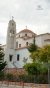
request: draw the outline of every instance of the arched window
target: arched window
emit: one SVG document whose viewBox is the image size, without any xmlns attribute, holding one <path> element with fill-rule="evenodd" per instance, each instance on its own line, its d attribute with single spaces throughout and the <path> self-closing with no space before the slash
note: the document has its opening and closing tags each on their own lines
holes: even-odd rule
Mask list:
<svg viewBox="0 0 50 88">
<path fill-rule="evenodd" d="M 9 60 L 11 63 L 13 55 L 9 55 Z"/>
<path fill-rule="evenodd" d="M 26 46 L 28 46 L 28 42 L 26 42 Z"/>
<path fill-rule="evenodd" d="M 19 59 L 20 55 L 18 53 L 17 55 L 17 61 L 19 61 Z"/>
<path fill-rule="evenodd" d="M 20 38 L 20 35 L 19 36 Z"/>
<path fill-rule="evenodd" d="M 27 36 L 27 34 L 24 35 Z"/>
<path fill-rule="evenodd" d="M 18 40 L 16 43 L 16 48 L 18 48 Z"/>
<path fill-rule="evenodd" d="M 19 47 L 21 47 L 21 44 L 19 44 Z"/>
</svg>

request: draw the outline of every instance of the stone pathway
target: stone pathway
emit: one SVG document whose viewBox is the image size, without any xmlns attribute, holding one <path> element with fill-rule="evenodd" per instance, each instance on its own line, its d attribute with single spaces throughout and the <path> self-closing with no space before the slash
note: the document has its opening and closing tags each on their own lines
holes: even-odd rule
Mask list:
<svg viewBox="0 0 50 88">
<path fill-rule="evenodd" d="M 33 84 L 27 83 L 21 84 L 23 83 L 16 83 L 18 82 L 14 83 L 16 82 L 12 82 L 2 81 L 4 82 L 0 82 L 0 88 L 50 88 L 50 83 L 49 85 L 47 84 Z"/>
<path fill-rule="evenodd" d="M 31 88 L 33 87 L 29 87 L 23 86 L 25 87 L 19 86 L 12 85 L 6 86 L 8 85 L 4 85 L 0 86 L 0 88 Z"/>
<path fill-rule="evenodd" d="M 27 86 L 22 87 L 24 86 L 12 85 L 8 85 L 2 84 L 1 86 L 0 84 L 0 88 L 50 88 L 50 86 L 43 86 L 35 85 L 31 87 Z"/>
</svg>

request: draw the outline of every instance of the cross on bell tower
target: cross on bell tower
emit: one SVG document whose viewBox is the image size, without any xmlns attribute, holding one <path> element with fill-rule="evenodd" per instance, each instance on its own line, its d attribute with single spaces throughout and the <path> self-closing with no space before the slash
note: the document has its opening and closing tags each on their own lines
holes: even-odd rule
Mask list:
<svg viewBox="0 0 50 88">
<path fill-rule="evenodd" d="M 12 21 L 14 19 L 13 15 L 12 17 Z"/>
</svg>

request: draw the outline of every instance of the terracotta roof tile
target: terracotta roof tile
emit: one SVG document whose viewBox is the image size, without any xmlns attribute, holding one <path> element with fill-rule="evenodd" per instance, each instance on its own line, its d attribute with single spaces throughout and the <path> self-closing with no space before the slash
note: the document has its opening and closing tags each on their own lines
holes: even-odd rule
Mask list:
<svg viewBox="0 0 50 88">
<path fill-rule="evenodd" d="M 32 31 L 28 29 L 24 29 L 22 30 L 18 33 L 27 32 L 37 35 L 38 34 L 36 34 Z"/>
</svg>

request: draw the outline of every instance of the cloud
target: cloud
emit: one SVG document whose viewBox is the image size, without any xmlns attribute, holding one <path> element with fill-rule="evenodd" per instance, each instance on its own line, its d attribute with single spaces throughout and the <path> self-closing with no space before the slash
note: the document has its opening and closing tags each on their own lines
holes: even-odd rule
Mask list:
<svg viewBox="0 0 50 88">
<path fill-rule="evenodd" d="M 12 14 L 14 17 L 15 22 L 16 20 L 17 28 L 17 32 L 25 28 L 26 25 L 28 25 L 28 28 L 35 32 L 39 34 L 42 33 L 46 32 L 50 32 L 50 0 L 0 0 L 0 41 L 2 44 L 4 40 L 5 42 L 6 40 L 6 35 L 8 22 L 11 18 Z M 43 10 L 38 10 L 38 6 L 39 4 L 41 8 L 42 6 Z M 2 39 L 3 36 L 3 40 Z"/>
</svg>

